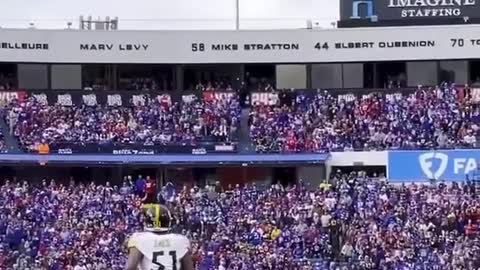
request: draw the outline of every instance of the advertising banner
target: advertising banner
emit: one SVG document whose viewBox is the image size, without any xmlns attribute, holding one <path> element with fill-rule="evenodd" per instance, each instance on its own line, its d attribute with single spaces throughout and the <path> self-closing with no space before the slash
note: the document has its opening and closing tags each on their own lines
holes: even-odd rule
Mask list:
<svg viewBox="0 0 480 270">
<path fill-rule="evenodd" d="M 176 154 L 196 154 L 229 153 L 234 153 L 237 151 L 236 144 L 232 144 L 226 145 L 206 142 L 204 143 L 198 143 L 193 145 L 185 144 L 169 144 L 171 145 L 159 144 L 147 145 L 138 143 L 136 144 L 119 144 L 121 143 L 109 144 L 83 143 L 56 143 L 50 145 L 50 152 L 54 154 L 70 155 L 73 154 L 86 154 L 97 153 L 119 155 L 143 155 Z"/>
<path fill-rule="evenodd" d="M 341 21 L 370 20 L 372 26 L 385 26 L 389 21 L 391 25 L 420 25 L 418 24 L 429 25 L 442 24 L 442 21 L 461 23 L 475 23 L 480 17 L 480 1 L 476 0 L 352 0 L 341 0 Z"/>
<path fill-rule="evenodd" d="M 388 177 L 391 182 L 405 182 L 433 180 L 456 181 L 465 181 L 467 177 L 471 179 L 477 172 L 478 162 L 480 162 L 480 150 L 438 150 L 434 151 L 389 151 L 388 156 Z"/>
</svg>

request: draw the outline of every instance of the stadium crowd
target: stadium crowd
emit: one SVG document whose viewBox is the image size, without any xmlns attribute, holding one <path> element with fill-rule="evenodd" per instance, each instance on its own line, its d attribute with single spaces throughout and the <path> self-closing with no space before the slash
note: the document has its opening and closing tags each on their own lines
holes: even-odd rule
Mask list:
<svg viewBox="0 0 480 270">
<path fill-rule="evenodd" d="M 8 145 L 6 144 L 4 136 L 2 131 L 0 129 L 0 153 L 4 153 L 8 152 Z"/>
<path fill-rule="evenodd" d="M 109 106 L 105 105 L 89 106 L 63 106 L 58 104 L 52 105 L 43 104 L 31 97 L 24 101 L 14 100 L 6 109 L 6 119 L 10 126 L 12 132 L 19 140 L 22 146 L 30 150 L 35 150 L 40 143 L 98 143 L 102 144 L 115 143 L 140 143 L 145 145 L 162 144 L 186 144 L 209 140 L 222 141 L 230 141 L 234 139 L 239 123 L 240 107 L 238 101 L 235 97 L 225 100 L 219 100 L 215 99 L 206 101 L 196 99 L 178 102 L 172 102 L 169 97 L 160 98 L 147 100 L 144 104 L 136 103 L 129 106 Z"/>
<path fill-rule="evenodd" d="M 143 78 L 132 78 L 120 80 L 120 84 L 125 84 L 125 87 L 122 87 L 122 89 L 137 91 L 157 91 L 161 89 L 159 83 L 155 78 L 151 77 L 147 77 Z"/>
<path fill-rule="evenodd" d="M 192 241 L 192 250 L 196 268 L 200 270 L 227 269 L 303 269 L 320 270 L 365 269 L 472 270 L 480 268 L 480 245 L 478 232 L 480 219 L 480 206 L 474 187 L 468 183 L 448 186 L 441 184 L 393 186 L 382 178 L 370 178 L 361 173 L 344 174 L 336 173 L 329 184 L 323 182 L 319 187 L 311 188 L 302 183 L 287 188 L 277 185 L 261 188 L 252 184 L 222 189 L 218 186 L 177 190 L 169 183 L 161 190 L 161 197 L 173 211 L 177 221 L 174 230 L 188 236 Z M 122 269 L 126 257 L 121 245 L 132 232 L 142 230 L 142 217 L 139 208 L 146 181 L 140 178 L 132 183 L 131 177 L 120 186 L 88 184 L 62 184 L 44 181 L 39 186 L 16 182 L 6 182 L 0 190 L 0 269 L 25 270 L 54 269 L 79 270 Z"/>
<path fill-rule="evenodd" d="M 219 80 L 221 81 L 209 81 L 203 82 L 201 81 L 196 84 L 194 89 L 197 91 L 205 92 L 218 91 L 224 91 L 231 92 L 235 91 L 232 87 L 231 83 L 228 82 L 224 80 Z"/>
<path fill-rule="evenodd" d="M 367 96 L 350 96 L 346 99 L 321 90 L 314 94 L 295 93 L 294 98 L 282 100 L 275 105 L 264 105 L 252 106 L 250 112 L 248 129 L 251 141 L 258 152 L 313 152 L 363 150 L 453 148 L 476 148 L 479 133 L 480 109 L 477 102 L 472 102 L 472 95 L 462 88 L 447 84 L 433 88 L 420 87 L 414 94 L 371 94 Z M 230 92 L 231 88 L 228 84 L 209 85 L 198 84 L 197 90 L 205 90 L 202 98 L 172 102 L 170 98 L 154 98 L 143 104 L 116 106 L 99 105 L 95 106 L 76 106 L 46 105 L 31 97 L 24 101 L 13 101 L 3 110 L 13 134 L 18 137 L 21 144 L 25 149 L 34 150 L 40 143 L 114 143 L 125 144 L 138 143 L 146 145 L 161 144 L 186 144 L 204 141 L 231 142 L 236 140 L 242 116 L 239 95 Z M 220 86 L 225 87 L 231 98 L 211 99 L 204 98 Z"/>
<path fill-rule="evenodd" d="M 17 80 L 13 74 L 9 73 L 4 73 L 0 72 L 0 90 L 12 90 L 17 88 L 16 84 Z"/>
<path fill-rule="evenodd" d="M 420 88 L 414 94 L 395 95 L 372 94 L 367 97 L 359 97 L 348 100 L 338 98 L 325 91 L 312 96 L 298 95 L 290 102 L 272 106 L 253 106 L 250 118 L 250 136 L 258 152 L 302 152 L 360 150 L 405 149 L 459 148 L 476 148 L 479 132 L 480 110 L 477 104 L 472 102 L 467 92 L 452 85 L 444 85 L 436 88 Z"/>
</svg>

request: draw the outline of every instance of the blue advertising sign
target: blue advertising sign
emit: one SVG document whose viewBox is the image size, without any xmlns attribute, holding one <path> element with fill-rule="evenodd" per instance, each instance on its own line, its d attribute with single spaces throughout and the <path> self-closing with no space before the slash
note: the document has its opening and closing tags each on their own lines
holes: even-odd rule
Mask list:
<svg viewBox="0 0 480 270">
<path fill-rule="evenodd" d="M 388 156 L 388 177 L 391 182 L 406 182 L 432 180 L 459 181 L 465 181 L 467 176 L 471 177 L 477 170 L 478 162 L 480 162 L 480 150 L 446 150 L 442 151 L 389 151 Z"/>
<path fill-rule="evenodd" d="M 340 0 L 340 27 L 365 26 L 377 27 L 382 26 L 428 25 L 451 24 L 459 24 L 478 23 L 480 7 L 480 2 L 475 0 Z"/>
</svg>

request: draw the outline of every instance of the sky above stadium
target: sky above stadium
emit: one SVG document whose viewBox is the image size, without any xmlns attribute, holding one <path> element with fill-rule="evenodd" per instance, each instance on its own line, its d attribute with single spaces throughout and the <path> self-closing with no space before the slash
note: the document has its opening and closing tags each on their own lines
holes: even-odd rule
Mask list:
<svg viewBox="0 0 480 270">
<path fill-rule="evenodd" d="M 139 0 L 135 1 L 117 0 L 0 0 L 0 8 L 2 15 L 0 19 L 0 27 L 27 28 L 30 22 L 34 22 L 37 28 L 66 28 L 67 22 L 72 22 L 74 28 L 78 28 L 79 15 L 86 16 L 90 15 L 95 18 L 108 16 L 113 17 L 119 16 L 119 29 L 235 29 L 235 0 Z M 337 20 L 339 12 L 339 0 L 240 0 L 240 29 L 249 29 L 305 28 L 307 19 L 317 22 L 320 27 L 331 28 L 331 23 Z"/>
</svg>

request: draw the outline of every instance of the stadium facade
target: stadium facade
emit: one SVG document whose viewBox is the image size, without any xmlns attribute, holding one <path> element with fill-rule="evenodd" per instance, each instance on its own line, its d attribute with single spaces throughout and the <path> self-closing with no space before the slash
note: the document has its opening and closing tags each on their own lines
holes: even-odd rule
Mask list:
<svg viewBox="0 0 480 270">
<path fill-rule="evenodd" d="M 451 26 L 367 28 L 323 30 L 223 31 L 80 31 L 72 30 L 0 29 L 0 67 L 1 71 L 15 73 L 18 89 L 1 90 L 0 97 L 3 103 L 32 96 L 46 104 L 68 106 L 94 106 L 98 105 L 119 106 L 152 98 L 172 100 L 185 100 L 191 97 L 218 99 L 228 98 L 231 93 L 219 91 L 214 93 L 193 91 L 192 85 L 199 80 L 209 80 L 215 77 L 228 78 L 235 90 L 244 87 L 243 82 L 253 77 L 267 77 L 276 89 L 288 89 L 274 92 L 261 89 L 250 89 L 240 93 L 250 106 L 274 104 L 286 96 L 293 100 L 296 93 L 318 93 L 317 89 L 328 90 L 339 98 L 344 99 L 380 92 L 393 96 L 411 94 L 420 85 L 434 86 L 446 81 L 461 84 L 474 84 L 480 77 L 480 25 Z M 438 152 L 426 151 L 327 152 L 284 154 L 256 154 L 238 142 L 172 146 L 80 144 L 82 145 L 50 145 L 49 154 L 27 153 L 8 151 L 0 156 L 5 174 L 45 177 L 72 173 L 90 178 L 114 180 L 130 173 L 154 174 L 160 181 L 171 181 L 175 178 L 192 182 L 218 180 L 225 184 L 259 181 L 269 182 L 273 180 L 308 179 L 316 185 L 328 177 L 329 172 L 339 167 L 360 168 L 370 171 L 383 171 L 393 181 L 417 181 L 432 178 L 460 181 L 477 169 L 478 150 L 447 150 Z M 164 79 L 160 90 L 147 92 L 123 89 L 122 78 L 130 76 L 142 77 L 153 70 Z M 397 85 L 392 88 L 385 84 L 393 78 Z M 473 95 L 480 98 L 480 89 L 472 88 Z M 405 163 L 411 170 L 405 170 Z"/>
</svg>

